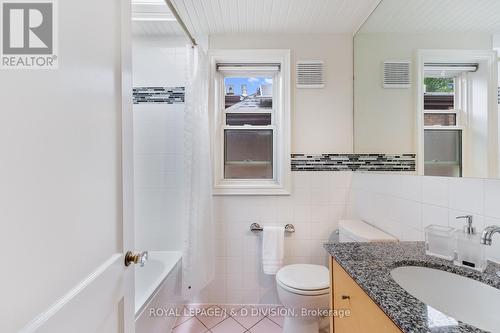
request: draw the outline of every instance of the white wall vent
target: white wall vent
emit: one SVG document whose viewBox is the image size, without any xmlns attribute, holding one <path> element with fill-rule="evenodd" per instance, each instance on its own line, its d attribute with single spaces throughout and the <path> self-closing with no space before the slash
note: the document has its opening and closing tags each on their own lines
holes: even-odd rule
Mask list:
<svg viewBox="0 0 500 333">
<path fill-rule="evenodd" d="M 308 60 L 310 61 L 297 61 L 297 79 L 296 84 L 297 88 L 322 88 L 325 86 L 324 81 L 324 62 L 322 61 Z"/>
<path fill-rule="evenodd" d="M 383 88 L 407 88 L 411 87 L 410 70 L 411 61 L 385 61 L 383 71 Z"/>
</svg>

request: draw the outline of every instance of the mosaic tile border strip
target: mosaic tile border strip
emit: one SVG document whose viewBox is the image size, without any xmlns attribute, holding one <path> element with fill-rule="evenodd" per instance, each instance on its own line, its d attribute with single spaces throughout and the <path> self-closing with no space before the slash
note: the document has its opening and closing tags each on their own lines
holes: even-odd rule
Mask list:
<svg viewBox="0 0 500 333">
<path fill-rule="evenodd" d="M 392 171 L 407 172 L 416 171 L 416 154 L 317 154 L 313 155 L 303 154 L 292 154 L 291 171 Z"/>
<path fill-rule="evenodd" d="M 133 90 L 133 103 L 136 104 L 152 103 L 155 104 L 176 104 L 185 102 L 185 87 L 134 87 Z"/>
</svg>

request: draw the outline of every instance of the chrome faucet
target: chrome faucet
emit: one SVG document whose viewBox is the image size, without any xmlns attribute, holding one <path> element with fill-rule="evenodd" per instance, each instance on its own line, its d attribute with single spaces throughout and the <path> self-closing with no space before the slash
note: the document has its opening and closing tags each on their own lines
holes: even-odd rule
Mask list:
<svg viewBox="0 0 500 333">
<path fill-rule="evenodd" d="M 493 234 L 498 233 L 500 233 L 500 226 L 496 226 L 492 225 L 494 226 L 489 226 L 484 229 L 481 236 L 481 244 L 491 246 L 492 242 L 492 238 Z M 499 278 L 500 276 L 500 271 L 497 271 L 496 274 Z"/>
<path fill-rule="evenodd" d="M 481 244 L 487 245 L 491 245 L 492 243 L 492 238 L 493 234 L 498 233 L 500 233 L 500 226 L 487 226 L 483 231 L 481 237 Z"/>
</svg>

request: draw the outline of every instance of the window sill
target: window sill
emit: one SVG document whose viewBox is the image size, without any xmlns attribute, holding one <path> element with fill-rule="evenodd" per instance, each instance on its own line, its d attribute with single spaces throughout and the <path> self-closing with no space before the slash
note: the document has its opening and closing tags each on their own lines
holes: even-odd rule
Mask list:
<svg viewBox="0 0 500 333">
<path fill-rule="evenodd" d="M 424 126 L 424 130 L 464 130 L 464 126 L 459 126 L 453 125 L 447 126 L 438 125 L 434 126 Z"/>
<path fill-rule="evenodd" d="M 248 183 L 246 184 L 222 184 L 214 186 L 213 191 L 213 196 L 238 195 L 270 195 L 285 196 L 290 195 L 290 191 L 287 187 L 280 184 L 272 183 L 274 184 L 266 184 Z"/>
</svg>

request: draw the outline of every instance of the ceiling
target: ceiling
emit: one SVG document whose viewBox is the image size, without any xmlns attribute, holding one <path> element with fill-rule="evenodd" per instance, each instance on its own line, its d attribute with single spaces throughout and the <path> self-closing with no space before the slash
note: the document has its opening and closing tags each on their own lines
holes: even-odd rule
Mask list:
<svg viewBox="0 0 500 333">
<path fill-rule="evenodd" d="M 380 0 L 172 0 L 180 16 L 193 35 L 233 34 L 264 33 L 268 34 L 277 33 L 354 33 L 377 5 Z M 179 26 L 170 22 L 146 22 L 142 21 L 133 23 L 133 30 L 135 34 L 183 34 Z M 133 0 L 144 2 L 157 2 L 160 0 Z"/>
<path fill-rule="evenodd" d="M 183 36 L 183 32 L 180 26 L 176 21 L 172 22 L 158 21 L 132 21 L 132 34 L 136 36 Z"/>
<path fill-rule="evenodd" d="M 184 34 L 180 26 L 166 4 L 164 0 L 132 0 L 132 32 L 134 35 L 157 36 L 180 36 Z"/>
<path fill-rule="evenodd" d="M 500 33 L 500 0 L 383 0 L 378 7 L 361 28 L 359 32 L 368 33 L 420 33 L 439 32 L 446 33 L 469 32 L 487 33 L 491 34 Z"/>
</svg>

